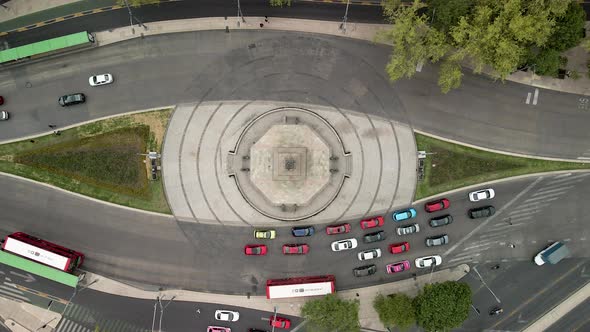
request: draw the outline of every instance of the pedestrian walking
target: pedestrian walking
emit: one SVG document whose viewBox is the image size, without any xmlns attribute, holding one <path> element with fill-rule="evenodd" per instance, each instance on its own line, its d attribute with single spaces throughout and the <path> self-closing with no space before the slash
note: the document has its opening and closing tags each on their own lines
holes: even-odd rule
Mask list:
<svg viewBox="0 0 590 332">
<path fill-rule="evenodd" d="M 31 143 L 35 143 L 35 140 L 31 139 L 30 142 Z"/>
<path fill-rule="evenodd" d="M 265 22 L 268 23 L 269 21 L 268 20 L 268 16 L 265 16 Z"/>
<path fill-rule="evenodd" d="M 263 28 L 264 26 L 264 24 L 262 23 L 260 23 L 260 28 Z"/>
</svg>

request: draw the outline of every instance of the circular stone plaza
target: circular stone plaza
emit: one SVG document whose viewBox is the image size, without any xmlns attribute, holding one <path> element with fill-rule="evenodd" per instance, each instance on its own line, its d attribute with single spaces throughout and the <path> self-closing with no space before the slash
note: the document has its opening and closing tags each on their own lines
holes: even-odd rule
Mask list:
<svg viewBox="0 0 590 332">
<path fill-rule="evenodd" d="M 328 223 L 363 218 L 384 213 L 398 207 L 411 204 L 415 189 L 417 156 L 413 133 L 409 126 L 383 118 L 345 110 L 320 106 L 282 103 L 236 101 L 177 105 L 170 122 L 164 141 L 162 168 L 166 195 L 173 213 L 178 220 L 191 222 L 246 226 L 251 225 L 269 226 L 283 224 Z"/>
</svg>

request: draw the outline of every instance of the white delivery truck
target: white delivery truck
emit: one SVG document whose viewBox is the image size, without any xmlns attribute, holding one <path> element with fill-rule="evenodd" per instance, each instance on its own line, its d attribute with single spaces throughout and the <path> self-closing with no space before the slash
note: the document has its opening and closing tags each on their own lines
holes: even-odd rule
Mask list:
<svg viewBox="0 0 590 332">
<path fill-rule="evenodd" d="M 540 266 L 546 263 L 552 264 L 556 264 L 564 258 L 570 254 L 569 250 L 563 243 L 559 242 L 555 242 L 537 254 L 534 259 L 535 263 Z"/>
</svg>

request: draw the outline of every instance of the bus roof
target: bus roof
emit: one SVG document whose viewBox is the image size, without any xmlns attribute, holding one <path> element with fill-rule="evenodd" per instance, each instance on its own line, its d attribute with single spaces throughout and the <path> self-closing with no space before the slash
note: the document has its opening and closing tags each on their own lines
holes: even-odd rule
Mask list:
<svg viewBox="0 0 590 332">
<path fill-rule="evenodd" d="M 287 298 L 309 296 L 316 296 L 329 294 L 334 292 L 334 283 L 331 281 L 324 282 L 304 283 L 299 284 L 283 285 L 275 285 L 267 286 L 267 298 L 272 299 L 283 298 Z"/>
<path fill-rule="evenodd" d="M 70 274 L 26 259 L 10 253 L 0 250 L 0 263 L 25 271 L 65 285 L 76 288 L 80 277 Z"/>
<path fill-rule="evenodd" d="M 3 246 L 4 250 L 24 257 L 61 270 L 65 271 L 69 270 L 70 258 L 62 256 L 36 246 L 28 244 L 12 237 L 7 237 Z"/>
</svg>

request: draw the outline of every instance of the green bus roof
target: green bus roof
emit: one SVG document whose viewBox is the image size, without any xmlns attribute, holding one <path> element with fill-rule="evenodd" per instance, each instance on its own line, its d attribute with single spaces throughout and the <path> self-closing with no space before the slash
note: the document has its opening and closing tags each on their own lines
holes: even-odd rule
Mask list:
<svg viewBox="0 0 590 332">
<path fill-rule="evenodd" d="M 50 39 L 5 50 L 0 52 L 0 63 L 21 59 L 26 57 L 49 52 L 61 49 L 84 44 L 91 42 L 88 32 L 86 31 Z"/>
<path fill-rule="evenodd" d="M 49 267 L 7 252 L 0 250 L 0 263 L 11 266 L 38 276 L 58 282 L 75 288 L 77 286 L 79 279 L 77 276 Z"/>
</svg>

